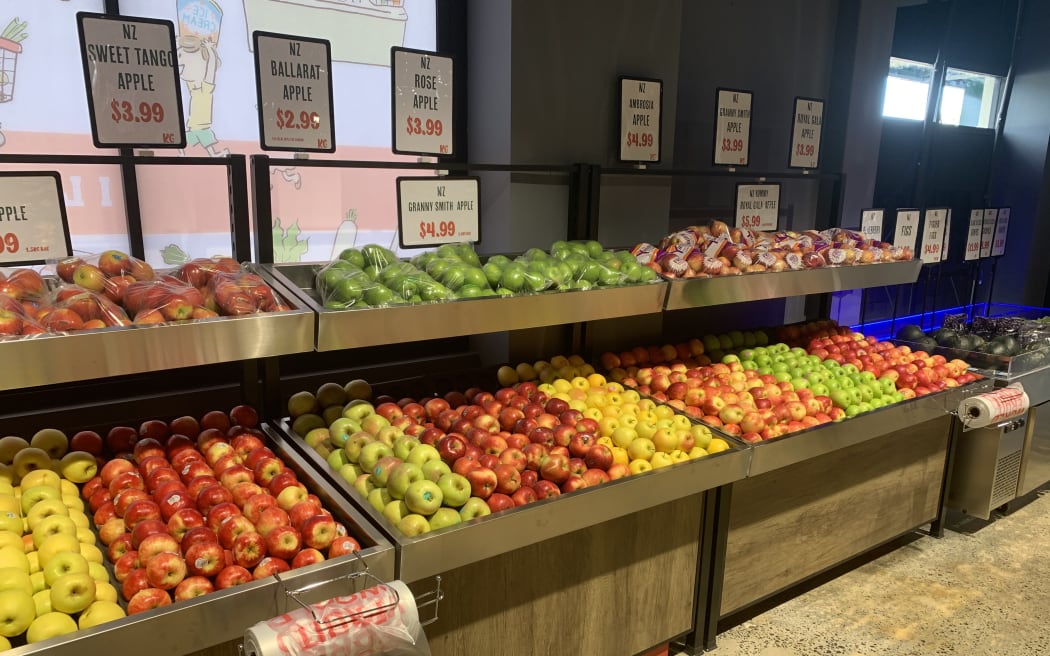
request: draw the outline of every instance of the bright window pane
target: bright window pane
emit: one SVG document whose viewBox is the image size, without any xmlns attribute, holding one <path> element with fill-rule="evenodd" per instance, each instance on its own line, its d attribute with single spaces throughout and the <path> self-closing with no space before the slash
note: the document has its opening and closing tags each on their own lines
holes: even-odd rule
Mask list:
<svg viewBox="0 0 1050 656">
<path fill-rule="evenodd" d="M 941 101 L 939 121 L 944 124 L 959 125 L 982 128 L 992 128 L 998 106 L 1002 87 L 1002 78 L 996 76 L 966 71 L 959 69 L 947 68 Z"/>
<path fill-rule="evenodd" d="M 933 65 L 899 58 L 891 58 L 883 110 L 883 116 L 888 117 L 921 120 L 925 119 L 931 81 L 933 76 Z"/>
</svg>

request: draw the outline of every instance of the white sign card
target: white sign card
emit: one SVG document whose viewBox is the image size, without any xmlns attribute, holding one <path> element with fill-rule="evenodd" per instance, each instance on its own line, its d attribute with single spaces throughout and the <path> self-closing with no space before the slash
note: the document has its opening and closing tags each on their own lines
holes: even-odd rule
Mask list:
<svg viewBox="0 0 1050 656">
<path fill-rule="evenodd" d="M 943 233 L 944 233 L 941 255 L 941 261 L 945 261 L 947 259 L 950 240 L 952 213 L 951 207 L 947 211 Z"/>
<path fill-rule="evenodd" d="M 1006 243 L 1010 213 L 1010 208 L 1000 208 L 998 211 L 993 240 L 991 254 L 994 258 L 1005 254 Z"/>
<path fill-rule="evenodd" d="M 935 263 L 940 262 L 944 238 L 944 232 L 947 209 L 926 209 L 924 216 L 920 258 L 923 263 Z"/>
<path fill-rule="evenodd" d="M 861 223 L 861 233 L 867 239 L 881 242 L 882 238 L 882 231 L 884 215 L 884 210 L 880 209 L 869 209 L 862 210 Z"/>
<path fill-rule="evenodd" d="M 818 168 L 819 162 L 824 105 L 823 100 L 799 97 L 795 97 L 790 160 L 789 165 L 792 168 L 813 169 Z"/>
<path fill-rule="evenodd" d="M 479 181 L 476 177 L 398 177 L 397 182 L 399 239 L 401 248 L 429 247 L 452 242 L 476 242 L 480 240 Z"/>
<path fill-rule="evenodd" d="M 448 156 L 453 154 L 453 58 L 426 51 L 395 47 L 391 49 L 392 111 L 392 148 L 394 153 L 407 154 Z"/>
<path fill-rule="evenodd" d="M 330 43 L 325 40 L 255 31 L 252 35 L 254 48 L 260 139 L 261 149 L 268 150 L 308 152 L 335 152 L 335 141 Z"/>
<path fill-rule="evenodd" d="M 620 77 L 620 125 L 619 160 L 623 162 L 641 162 L 658 163 L 661 158 L 662 88 L 662 80 Z"/>
<path fill-rule="evenodd" d="M 998 210 L 995 208 L 986 208 L 983 213 L 980 258 L 985 258 L 991 256 L 994 233 Z"/>
<path fill-rule="evenodd" d="M 752 102 L 752 92 L 728 89 L 718 89 L 716 93 L 716 114 L 714 144 L 714 165 L 748 166 Z"/>
<path fill-rule="evenodd" d="M 969 261 L 980 259 L 981 240 L 983 217 L 983 210 L 979 209 L 975 209 L 970 211 L 964 260 Z"/>
<path fill-rule="evenodd" d="M 920 214 L 918 210 L 898 210 L 896 217 L 896 223 L 893 244 L 896 247 L 900 247 L 907 248 L 914 251 L 918 233 L 919 219 Z"/>
<path fill-rule="evenodd" d="M 780 184 L 752 184 L 738 183 L 736 190 L 736 198 L 735 202 L 736 212 L 735 225 L 739 228 L 766 231 L 776 230 L 778 223 Z"/>
<path fill-rule="evenodd" d="M 79 38 L 93 139 L 96 147 L 184 148 L 186 144 L 181 93 L 173 25 L 172 21 L 125 17 L 114 17 L 80 11 L 77 15 Z"/>
<path fill-rule="evenodd" d="M 73 255 L 60 176 L 57 172 L 0 172 L 0 264 L 11 265 L 43 264 L 45 260 L 66 258 Z"/>
</svg>

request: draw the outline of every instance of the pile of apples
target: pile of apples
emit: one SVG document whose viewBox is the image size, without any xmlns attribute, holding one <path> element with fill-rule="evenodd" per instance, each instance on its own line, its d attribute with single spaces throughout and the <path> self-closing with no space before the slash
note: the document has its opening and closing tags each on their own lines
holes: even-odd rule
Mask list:
<svg viewBox="0 0 1050 656">
<path fill-rule="evenodd" d="M 188 415 L 170 421 L 148 420 L 137 429 L 124 425 L 112 428 L 103 440 L 116 457 L 104 463 L 98 474 L 84 485 L 82 493 L 94 515 L 93 520 L 131 614 L 189 599 L 359 550 L 361 545 L 332 516 L 263 441 L 255 409 L 241 404 L 229 412 L 211 411 L 198 420 Z M 85 432 L 101 452 L 103 439 L 99 434 Z"/>
<path fill-rule="evenodd" d="M 768 345 L 769 338 L 766 332 L 760 330 L 752 331 L 733 331 L 722 334 L 710 334 L 675 344 L 653 345 L 646 347 L 639 346 L 618 353 L 606 352 L 600 356 L 600 365 L 608 374 L 610 379 L 621 383 L 627 379 L 636 377 L 639 369 L 659 365 L 681 363 L 690 369 L 720 362 L 725 354 L 741 349 Z"/>
<path fill-rule="evenodd" d="M 377 397 L 374 403 L 361 398 L 321 410 L 341 409 L 341 415 L 325 427 L 313 427 L 302 439 L 319 453 L 338 474 L 405 535 L 413 536 L 483 516 L 728 449 L 728 444 L 701 426 L 597 374 L 539 384 L 525 382 L 490 393 L 476 388 L 424 400 Z M 337 384 L 326 384 L 332 398 Z M 314 398 L 326 395 L 322 388 Z"/>
<path fill-rule="evenodd" d="M 586 377 L 595 373 L 595 369 L 580 356 L 575 354 L 569 356 L 557 355 L 545 360 L 540 360 L 533 363 L 522 362 L 515 366 L 503 365 L 497 371 L 496 376 L 500 386 L 509 387 L 519 382 L 551 383 L 558 378 L 569 380 L 579 377 Z"/>
<path fill-rule="evenodd" d="M 95 457 L 88 452 L 69 449 L 80 445 L 78 441 L 71 443 L 62 431 L 44 428 L 28 440 L 15 436 L 0 438 L 0 606 L 0 652 L 20 643 L 34 643 L 125 617 L 125 612 L 117 602 L 117 592 L 103 563 L 103 553 L 98 547 L 77 485 L 94 477 L 98 467 Z"/>
</svg>

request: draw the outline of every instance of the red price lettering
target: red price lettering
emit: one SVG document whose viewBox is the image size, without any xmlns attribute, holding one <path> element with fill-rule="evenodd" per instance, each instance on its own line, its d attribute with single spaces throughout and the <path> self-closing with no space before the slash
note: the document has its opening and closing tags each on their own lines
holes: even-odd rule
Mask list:
<svg viewBox="0 0 1050 656">
<path fill-rule="evenodd" d="M 406 122 L 407 122 L 406 129 L 407 134 L 412 135 L 441 136 L 443 131 L 443 125 L 441 120 L 435 119 L 427 119 L 424 121 L 417 117 L 407 117 Z"/>
<path fill-rule="evenodd" d="M 432 221 L 424 221 L 420 223 L 419 237 L 422 239 L 427 237 L 436 238 L 453 237 L 456 233 L 456 228 L 454 220 L 436 222 Z"/>
<path fill-rule="evenodd" d="M 760 226 L 761 222 L 761 217 L 757 215 L 753 215 L 749 216 L 745 216 L 741 217 L 741 227 L 750 228 L 754 228 Z"/>
<path fill-rule="evenodd" d="M 3 236 L 3 249 L 10 253 L 15 253 L 19 251 L 20 245 L 18 238 L 14 233 L 8 233 Z"/>
<path fill-rule="evenodd" d="M 815 147 L 811 144 L 800 144 L 802 143 L 796 145 L 796 155 L 804 157 L 810 157 L 814 156 L 815 152 Z"/>
<path fill-rule="evenodd" d="M 297 116 L 293 111 L 286 109 L 276 108 L 276 119 L 277 127 L 281 129 L 318 129 L 320 125 L 320 118 L 317 112 L 313 112 L 301 111 Z"/>
<path fill-rule="evenodd" d="M 631 146 L 645 148 L 652 147 L 654 143 L 654 138 L 652 133 L 646 133 L 628 132 L 626 136 L 626 145 L 630 147 Z"/>
<path fill-rule="evenodd" d="M 743 150 L 744 144 L 741 139 L 737 139 L 723 138 L 721 146 L 723 152 L 739 152 Z"/>
<path fill-rule="evenodd" d="M 937 254 L 940 250 L 940 244 L 927 244 L 924 248 L 924 254 Z"/>
<path fill-rule="evenodd" d="M 111 110 L 111 119 L 116 123 L 124 122 L 133 123 L 147 123 L 152 122 L 159 123 L 163 121 L 165 116 L 164 109 L 161 103 L 153 103 L 141 102 L 136 111 L 131 102 L 114 100 L 110 102 Z"/>
</svg>

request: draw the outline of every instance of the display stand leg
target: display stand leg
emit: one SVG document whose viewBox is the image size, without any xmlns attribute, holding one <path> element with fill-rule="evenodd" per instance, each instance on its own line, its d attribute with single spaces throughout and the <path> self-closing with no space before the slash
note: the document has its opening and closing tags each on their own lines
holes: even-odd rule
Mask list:
<svg viewBox="0 0 1050 656">
<path fill-rule="evenodd" d="M 974 315 L 974 305 L 976 296 L 977 280 L 980 271 L 979 260 L 975 263 L 971 263 L 969 267 L 971 282 L 971 287 L 967 309 L 968 321 L 972 322 Z"/>
<path fill-rule="evenodd" d="M 929 536 L 939 539 L 944 537 L 944 525 L 948 509 L 947 505 L 948 495 L 952 480 L 952 474 L 957 446 L 962 434 L 962 423 L 956 418 L 953 419 L 946 452 L 944 473 L 942 487 L 940 493 L 939 509 L 938 516 L 930 523 Z"/>
<path fill-rule="evenodd" d="M 717 627 L 720 613 L 729 523 L 732 486 L 726 485 L 706 492 L 704 502 L 704 514 L 701 530 L 696 584 L 694 628 L 683 640 L 682 651 L 692 655 L 701 654 L 716 647 Z"/>
<path fill-rule="evenodd" d="M 994 287 L 996 275 L 998 260 L 1000 258 L 993 258 L 992 268 L 989 282 L 989 286 L 986 306 L 985 309 L 985 316 L 989 316 L 992 303 L 992 299 L 994 292 Z"/>
</svg>

